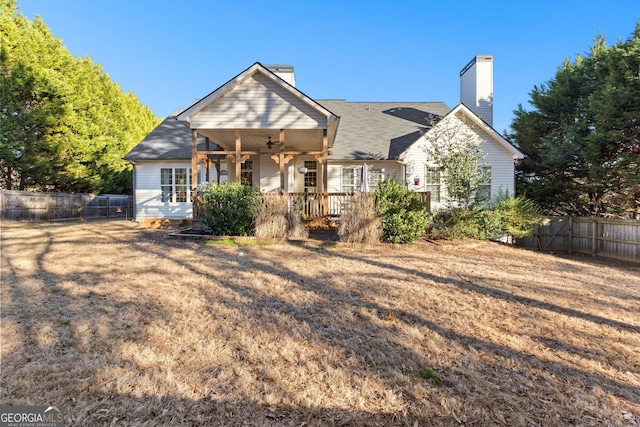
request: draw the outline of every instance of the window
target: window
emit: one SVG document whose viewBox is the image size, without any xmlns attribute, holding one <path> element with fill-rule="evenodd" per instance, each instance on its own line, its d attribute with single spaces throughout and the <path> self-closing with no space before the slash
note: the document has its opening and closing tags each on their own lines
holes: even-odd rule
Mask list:
<svg viewBox="0 0 640 427">
<path fill-rule="evenodd" d="M 187 193 L 188 187 L 187 168 L 175 168 L 175 182 L 176 202 L 187 202 L 188 200 Z"/>
<path fill-rule="evenodd" d="M 171 202 L 172 200 L 173 176 L 171 168 L 161 168 L 161 202 Z"/>
<path fill-rule="evenodd" d="M 441 200 L 441 168 L 428 166 L 425 166 L 424 185 L 424 191 L 430 192 L 430 197 L 431 203 L 439 203 Z"/>
<path fill-rule="evenodd" d="M 174 202 L 181 203 L 190 202 L 190 193 L 189 189 L 191 184 L 191 168 L 161 168 L 161 201 L 167 203 Z"/>
<path fill-rule="evenodd" d="M 476 200 L 481 203 L 485 202 L 489 202 L 491 199 L 491 183 L 492 173 L 491 166 L 480 166 L 481 176 L 482 177 L 477 189 Z"/>
<path fill-rule="evenodd" d="M 351 167 L 344 167 L 342 170 L 342 192 L 347 193 L 355 193 L 356 189 L 360 187 L 360 173 L 355 168 Z"/>
<path fill-rule="evenodd" d="M 304 161 L 304 167 L 308 170 L 304 175 L 304 192 L 313 192 L 311 193 L 317 192 L 317 161 Z"/>
<path fill-rule="evenodd" d="M 352 193 L 360 191 L 362 166 L 350 166 L 342 168 L 342 192 L 347 193 Z M 380 182 L 384 180 L 384 172 L 382 168 L 376 167 L 368 167 L 368 179 L 370 190 L 373 191 Z"/>
<path fill-rule="evenodd" d="M 250 160 L 246 160 L 241 166 L 241 181 L 242 185 L 246 185 L 251 186 L 253 185 L 253 162 Z"/>
</svg>

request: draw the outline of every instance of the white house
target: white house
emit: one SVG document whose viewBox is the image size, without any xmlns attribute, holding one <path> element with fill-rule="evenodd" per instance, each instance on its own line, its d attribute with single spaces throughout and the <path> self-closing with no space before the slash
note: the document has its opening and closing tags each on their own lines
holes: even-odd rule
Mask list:
<svg viewBox="0 0 640 427">
<path fill-rule="evenodd" d="M 453 121 L 469 128 L 483 144 L 486 154 L 482 165 L 487 171 L 486 192 L 494 197 L 500 192 L 514 193 L 514 163 L 524 156 L 492 128 L 492 72 L 486 68 L 494 59 L 489 55 L 478 55 L 461 71 L 462 103 L 451 110 L 443 102 L 351 102 L 344 100 L 313 100 L 295 87 L 295 75 L 291 66 L 266 66 L 256 63 L 184 110 L 176 110 L 124 157 L 134 165 L 134 194 L 137 220 L 156 219 L 184 219 L 192 217 L 191 188 L 204 181 L 237 180 L 254 186 L 265 192 L 283 191 L 304 196 L 307 205 L 314 207 L 307 213 L 319 215 L 334 215 L 339 213 L 331 201 L 336 195 L 358 191 L 361 166 L 367 162 L 371 189 L 386 176 L 394 176 L 414 191 L 431 193 L 432 207 L 437 208 L 444 196 L 442 179 L 423 148 L 431 132 Z"/>
</svg>

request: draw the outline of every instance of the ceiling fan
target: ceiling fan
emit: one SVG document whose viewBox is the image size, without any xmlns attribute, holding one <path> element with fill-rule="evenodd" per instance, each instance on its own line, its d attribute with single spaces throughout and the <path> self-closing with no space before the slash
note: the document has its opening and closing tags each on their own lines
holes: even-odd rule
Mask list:
<svg viewBox="0 0 640 427">
<path fill-rule="evenodd" d="M 271 149 L 274 145 L 278 145 L 282 144 L 280 142 L 276 142 L 271 140 L 271 136 L 268 137 L 268 142 L 266 144 L 268 149 L 271 150 Z"/>
</svg>

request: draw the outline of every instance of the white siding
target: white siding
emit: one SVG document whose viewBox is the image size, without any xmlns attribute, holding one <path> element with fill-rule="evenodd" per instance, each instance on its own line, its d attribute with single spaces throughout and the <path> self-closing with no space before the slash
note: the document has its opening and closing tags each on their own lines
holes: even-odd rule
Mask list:
<svg viewBox="0 0 640 427">
<path fill-rule="evenodd" d="M 344 161 L 338 161 L 332 160 L 328 166 L 328 192 L 342 192 L 342 169 L 345 167 L 361 167 L 364 162 L 371 168 L 371 167 L 384 169 L 384 173 L 385 177 L 395 176 L 399 182 L 403 182 L 404 178 L 403 165 L 395 161 L 370 161 L 372 160 L 362 161 L 358 160 Z"/>
<path fill-rule="evenodd" d="M 515 195 L 515 167 L 513 155 L 508 151 L 486 132 L 478 127 L 473 127 L 474 131 L 477 135 L 478 141 L 484 141 L 483 149 L 487 156 L 478 164 L 482 165 L 491 166 L 491 199 L 494 200 L 501 192 Z M 436 166 L 427 156 L 425 149 L 427 142 L 423 137 L 409 148 L 405 153 L 403 157 L 406 165 L 407 177 L 409 189 L 413 191 L 425 191 L 424 173 L 426 165 L 432 166 Z M 441 177 L 441 201 L 446 200 L 446 194 L 444 182 L 445 177 Z M 444 202 L 432 204 L 432 209 L 437 209 L 444 206 Z M 412 184 L 414 176 L 420 178 L 420 185 L 416 186 Z M 461 126 L 464 124 L 460 121 L 458 121 Z"/>
<path fill-rule="evenodd" d="M 279 165 L 269 156 L 261 156 L 259 176 L 260 190 L 263 192 L 277 192 L 280 188 L 280 172 Z M 286 181 L 286 172 L 285 174 L 285 183 Z"/>
<path fill-rule="evenodd" d="M 207 106 L 190 117 L 191 128 L 230 129 L 257 129 L 261 128 L 282 129 L 316 129 L 327 128 L 327 118 L 292 93 L 260 73 L 256 73 Z"/>
<path fill-rule="evenodd" d="M 192 202 L 183 203 L 161 202 L 160 173 L 161 168 L 191 168 L 191 161 L 181 161 L 164 162 L 156 161 L 137 161 L 135 168 L 135 192 L 136 214 L 136 221 L 143 221 L 147 219 L 188 219 L 192 217 Z"/>
<path fill-rule="evenodd" d="M 476 88 L 477 92 L 476 105 L 476 113 L 486 122 L 491 126 L 493 126 L 493 60 L 490 61 L 486 60 L 485 61 L 479 60 L 476 65 L 477 67 L 477 77 Z"/>
<path fill-rule="evenodd" d="M 493 125 L 493 56 L 489 55 L 478 55 L 472 60 L 473 64 L 460 75 L 460 102 L 464 104 L 473 111 L 492 127 Z"/>
</svg>

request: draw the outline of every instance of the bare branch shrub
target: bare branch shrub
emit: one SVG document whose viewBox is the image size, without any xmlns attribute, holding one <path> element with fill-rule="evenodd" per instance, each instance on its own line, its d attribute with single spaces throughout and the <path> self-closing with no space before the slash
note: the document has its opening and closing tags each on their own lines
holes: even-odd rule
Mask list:
<svg viewBox="0 0 640 427">
<path fill-rule="evenodd" d="M 264 238 L 283 239 L 292 237 L 295 238 L 306 238 L 308 234 L 303 224 L 299 214 L 289 207 L 289 198 L 285 193 L 278 195 L 272 195 L 262 198 L 260 208 L 256 210 L 254 217 L 255 236 L 259 238 Z"/>
<path fill-rule="evenodd" d="M 338 230 L 338 236 L 340 241 L 354 243 L 378 243 L 382 235 L 382 221 L 377 214 L 375 203 L 375 197 L 373 193 L 355 193 L 352 199 L 351 208 L 345 211 L 340 218 L 340 224 Z"/>
</svg>

